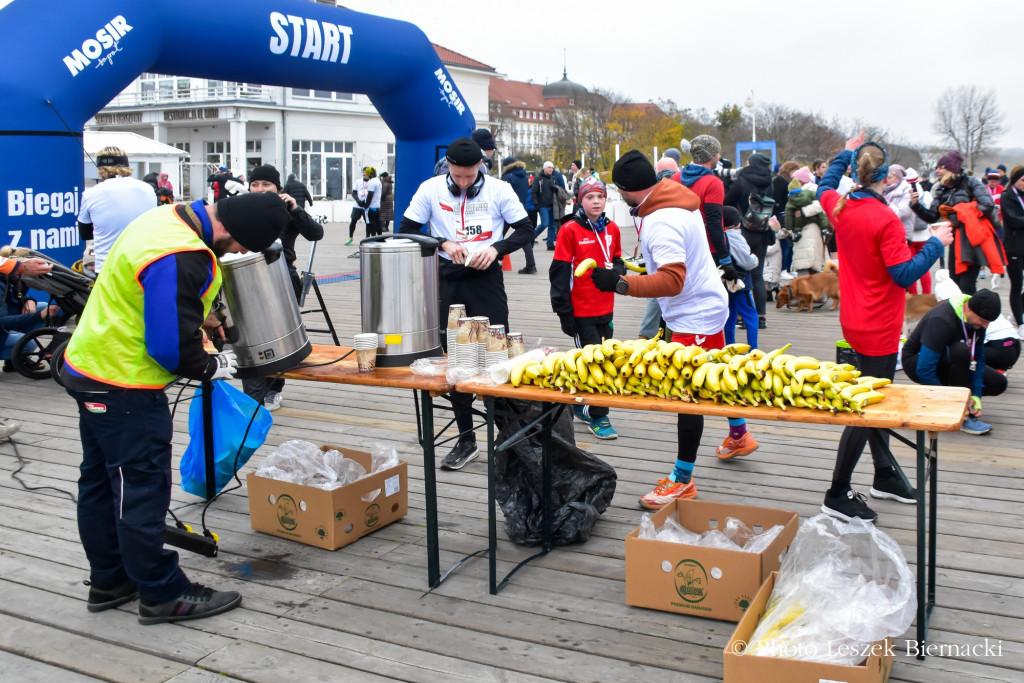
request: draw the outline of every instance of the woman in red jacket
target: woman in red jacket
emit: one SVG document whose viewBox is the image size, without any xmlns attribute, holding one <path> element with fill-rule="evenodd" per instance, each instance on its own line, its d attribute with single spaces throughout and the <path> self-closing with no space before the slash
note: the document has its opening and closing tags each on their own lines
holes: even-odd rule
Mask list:
<svg viewBox="0 0 1024 683">
<path fill-rule="evenodd" d="M 916 256 L 907 245 L 904 226 L 881 195 L 889 171 L 886 151 L 874 142 L 864 142 L 863 133 L 847 141 L 846 149 L 833 159 L 818 188 L 818 198 L 835 230 L 841 266 L 839 276 L 843 302 L 840 312 L 840 322 L 844 336 L 856 353 L 858 369 L 865 375 L 893 379 L 895 372 L 907 287 L 921 277 L 942 254 L 943 246 L 953 242 L 949 227 L 932 229 L 932 235 Z M 875 467 L 871 496 L 911 504 L 916 502 L 916 492 L 893 465 L 886 432 L 871 428 L 846 427 L 841 437 L 831 487 L 825 496 L 822 511 L 844 520 L 855 517 L 871 522 L 878 516 L 866 504 L 863 496 L 850 488 L 851 476 L 866 443 L 870 445 Z M 856 186 L 844 197 L 835 190 L 846 168 L 852 165 Z"/>
</svg>

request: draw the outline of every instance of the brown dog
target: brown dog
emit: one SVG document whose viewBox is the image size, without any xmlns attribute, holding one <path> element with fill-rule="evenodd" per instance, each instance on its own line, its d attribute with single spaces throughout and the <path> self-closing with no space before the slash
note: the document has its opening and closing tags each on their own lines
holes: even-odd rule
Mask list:
<svg viewBox="0 0 1024 683">
<path fill-rule="evenodd" d="M 796 278 L 781 288 L 776 297 L 776 307 L 780 308 L 795 300 L 799 302 L 795 310 L 799 311 L 805 309 L 810 313 L 813 309 L 813 302 L 827 294 L 832 301 L 831 311 L 839 307 L 840 299 L 838 272 L 838 266 L 830 260 L 826 265 L 825 272 L 807 275 Z"/>
<path fill-rule="evenodd" d="M 936 306 L 939 302 L 934 294 L 913 294 L 907 293 L 906 296 L 904 321 L 906 326 L 904 330 L 907 334 L 912 328 L 912 323 L 918 321 L 929 311 Z"/>
</svg>

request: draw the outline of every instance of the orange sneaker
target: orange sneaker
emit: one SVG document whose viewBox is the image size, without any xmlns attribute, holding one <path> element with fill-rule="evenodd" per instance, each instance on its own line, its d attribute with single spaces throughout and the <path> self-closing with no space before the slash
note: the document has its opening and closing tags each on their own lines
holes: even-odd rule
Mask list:
<svg viewBox="0 0 1024 683">
<path fill-rule="evenodd" d="M 668 477 L 660 480 L 654 490 L 639 499 L 640 507 L 651 510 L 657 510 L 668 504 L 675 499 L 691 499 L 697 497 L 697 491 L 693 479 L 687 484 L 671 481 Z"/>
<path fill-rule="evenodd" d="M 758 444 L 750 433 L 746 431 L 740 439 L 735 439 L 728 437 L 724 440 L 723 444 L 716 449 L 718 458 L 724 460 L 739 456 L 746 456 L 753 452 L 758 448 Z"/>
</svg>

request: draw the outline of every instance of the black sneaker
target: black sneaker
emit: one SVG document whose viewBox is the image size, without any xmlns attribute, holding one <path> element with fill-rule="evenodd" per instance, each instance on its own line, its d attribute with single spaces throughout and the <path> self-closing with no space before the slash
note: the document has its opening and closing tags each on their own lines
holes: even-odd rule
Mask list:
<svg viewBox="0 0 1024 683">
<path fill-rule="evenodd" d="M 466 440 L 464 441 L 459 441 L 456 445 L 444 458 L 441 464 L 442 469 L 458 470 L 462 468 L 479 454 L 479 451 L 475 440 Z"/>
<path fill-rule="evenodd" d="M 758 329 L 767 329 L 766 319 L 764 317 L 760 317 L 759 320 L 758 325 Z"/>
<path fill-rule="evenodd" d="M 876 470 L 872 487 L 869 492 L 872 498 L 892 500 L 907 504 L 917 504 L 916 492 L 896 471 L 892 466 L 881 470 Z"/>
<path fill-rule="evenodd" d="M 538 272 L 536 266 L 526 266 L 518 271 L 519 274 L 535 274 Z"/>
<path fill-rule="evenodd" d="M 194 582 L 182 595 L 175 599 L 159 603 L 150 603 L 144 600 L 140 601 L 138 622 L 145 625 L 203 618 L 228 611 L 240 605 L 243 597 L 236 591 L 217 591 Z"/>
<path fill-rule="evenodd" d="M 100 589 L 87 581 L 83 583 L 90 586 L 87 607 L 89 612 L 99 612 L 114 608 L 138 598 L 138 590 L 135 582 L 130 580 L 121 585 L 110 589 Z"/>
<path fill-rule="evenodd" d="M 847 489 L 844 493 L 838 496 L 831 496 L 826 492 L 824 503 L 821 507 L 821 512 L 845 521 L 850 521 L 854 516 L 870 523 L 877 519 L 877 514 L 866 505 L 864 496 L 851 489 Z"/>
</svg>

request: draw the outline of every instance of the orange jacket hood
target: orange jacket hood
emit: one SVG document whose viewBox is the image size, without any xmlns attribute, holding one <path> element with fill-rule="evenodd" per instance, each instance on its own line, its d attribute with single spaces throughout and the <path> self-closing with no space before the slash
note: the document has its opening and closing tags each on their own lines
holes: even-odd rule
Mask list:
<svg viewBox="0 0 1024 683">
<path fill-rule="evenodd" d="M 656 184 L 647 198 L 638 208 L 637 216 L 644 217 L 659 209 L 670 208 L 678 208 L 695 211 L 700 209 L 700 200 L 698 195 L 680 183 L 667 178 Z"/>
</svg>

